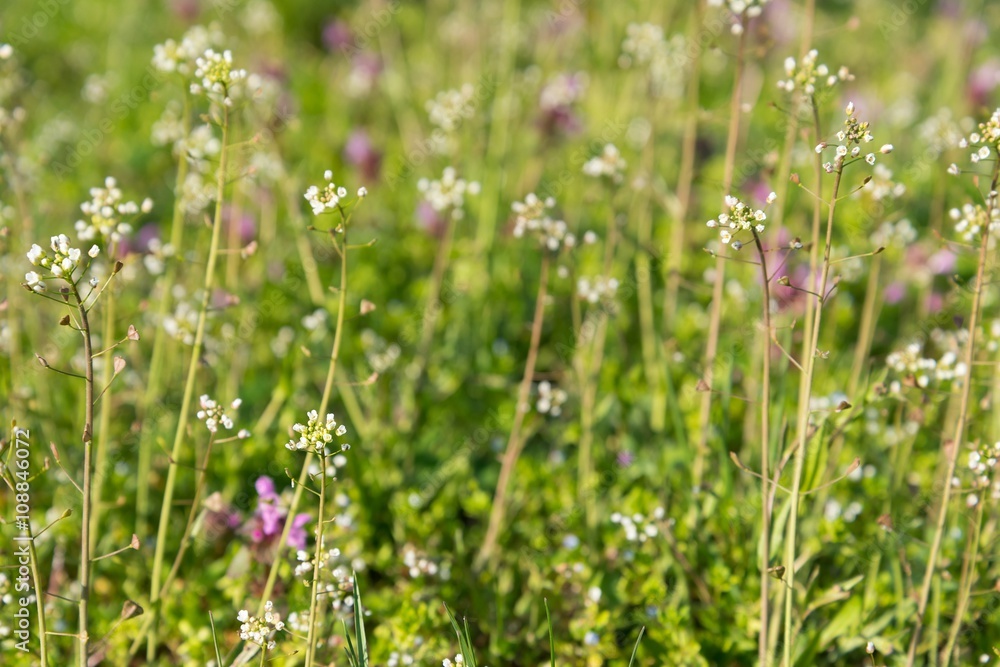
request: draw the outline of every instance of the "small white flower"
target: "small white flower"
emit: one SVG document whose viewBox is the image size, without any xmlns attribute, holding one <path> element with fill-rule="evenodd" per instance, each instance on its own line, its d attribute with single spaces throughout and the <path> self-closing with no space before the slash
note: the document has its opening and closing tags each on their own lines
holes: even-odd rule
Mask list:
<svg viewBox="0 0 1000 667">
<path fill-rule="evenodd" d="M 91 258 L 95 258 L 99 255 L 100 251 L 100 249 L 97 245 L 93 245 L 88 252 L 88 254 Z"/>
</svg>

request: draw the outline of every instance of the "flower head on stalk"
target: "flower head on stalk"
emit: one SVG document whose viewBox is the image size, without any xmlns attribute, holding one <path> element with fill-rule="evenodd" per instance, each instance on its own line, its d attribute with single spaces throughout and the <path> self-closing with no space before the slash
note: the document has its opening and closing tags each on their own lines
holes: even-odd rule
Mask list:
<svg viewBox="0 0 1000 667">
<path fill-rule="evenodd" d="M 709 220 L 706 224 L 709 228 L 720 228 L 720 239 L 723 244 L 730 245 L 733 249 L 738 251 L 744 246 L 745 242 L 735 237 L 741 232 L 752 231 L 759 235 L 764 232 L 767 215 L 763 209 L 755 209 L 737 198 L 727 195 L 724 200 L 729 212 L 720 213 L 717 219 Z M 772 192 L 767 196 L 767 204 L 773 203 L 777 198 L 776 194 Z"/>
<path fill-rule="evenodd" d="M 50 251 L 47 251 L 37 244 L 33 244 L 27 254 L 28 259 L 32 265 L 46 270 L 44 273 L 30 272 L 25 275 L 25 287 L 37 293 L 42 293 L 47 289 L 43 279 L 49 277 L 60 278 L 71 284 L 75 284 L 79 277 L 75 274 L 82 264 L 89 264 L 89 260 L 83 260 L 83 251 L 72 246 L 69 238 L 64 233 L 50 238 Z M 93 245 L 87 254 L 90 259 L 96 258 L 100 252 L 99 246 Z"/>
<path fill-rule="evenodd" d="M 949 217 L 954 221 L 955 231 L 966 243 L 976 243 L 986 230 L 991 238 L 996 238 L 1000 233 L 1000 208 L 993 206 L 987 208 L 977 204 L 967 203 L 960 208 L 952 208 L 949 212 Z"/>
<path fill-rule="evenodd" d="M 308 413 L 308 420 L 306 424 L 296 423 L 291 430 L 299 435 L 297 439 L 293 439 L 286 443 L 286 448 L 293 451 L 306 451 L 315 453 L 323 458 L 327 455 L 328 445 L 333 442 L 335 436 L 339 437 L 346 434 L 347 428 L 342 424 L 338 424 L 333 413 L 328 413 L 324 420 L 320 420 L 317 411 L 313 410 Z M 345 451 L 350 448 L 350 444 L 344 443 L 340 446 L 340 451 Z"/>
<path fill-rule="evenodd" d="M 204 421 L 207 428 L 211 434 L 216 434 L 220 425 L 229 430 L 233 429 L 234 423 L 231 417 L 226 414 L 224 407 L 219 404 L 214 400 L 210 398 L 207 394 L 202 394 L 199 400 L 200 408 L 196 415 L 198 419 Z M 233 411 L 238 410 L 241 404 L 241 399 L 237 398 L 231 402 L 230 407 Z M 249 437 L 249 432 L 242 429 L 239 433 L 240 438 Z"/>
<path fill-rule="evenodd" d="M 737 20 L 732 26 L 731 30 L 733 34 L 738 35 L 743 32 L 742 20 L 744 16 L 748 19 L 754 18 L 760 16 L 764 7 L 771 0 L 708 0 L 708 5 L 716 7 L 725 7 Z"/>
<path fill-rule="evenodd" d="M 247 70 L 234 68 L 231 50 L 218 52 L 211 48 L 207 48 L 203 55 L 194 60 L 196 67 L 194 73 L 195 80 L 190 87 L 191 93 L 195 95 L 203 95 L 214 101 L 229 107 L 233 106 L 233 94 L 239 92 L 239 87 L 247 78 Z"/>
<path fill-rule="evenodd" d="M 220 45 L 223 41 L 224 37 L 218 25 L 213 23 L 209 26 L 194 26 L 187 31 L 179 43 L 172 39 L 168 39 L 162 44 L 155 45 L 152 65 L 156 70 L 166 73 L 177 73 L 183 76 L 189 76 L 195 71 L 197 58 L 203 54 L 211 47 Z"/>
<path fill-rule="evenodd" d="M 555 199 L 549 196 L 543 200 L 533 193 L 529 193 L 523 202 L 516 202 L 512 204 L 512 210 L 515 214 L 515 225 L 512 234 L 518 239 L 528 234 L 535 236 L 543 247 L 552 252 L 557 252 L 563 248 L 572 248 L 577 245 L 577 236 L 568 230 L 568 226 L 564 221 L 553 219 L 549 212 L 555 205 Z"/>
<path fill-rule="evenodd" d="M 973 149 L 970 155 L 971 162 L 975 163 L 989 159 L 992 155 L 995 160 L 995 154 L 1000 148 L 1000 108 L 997 108 L 988 120 L 979 124 L 978 132 L 973 132 L 966 138 L 960 139 L 959 148 Z"/>
<path fill-rule="evenodd" d="M 240 630 L 240 639 L 259 645 L 266 650 L 274 650 L 276 643 L 272 638 L 274 632 L 279 632 L 284 629 L 284 624 L 277 613 L 273 613 L 273 605 L 272 601 L 266 601 L 264 608 L 264 615 L 260 617 L 251 616 L 247 610 L 240 610 L 236 619 L 241 623 Z"/>
<path fill-rule="evenodd" d="M 106 177 L 103 187 L 94 187 L 89 190 L 90 200 L 82 203 L 80 207 L 85 217 L 75 223 L 76 236 L 82 241 L 92 241 L 105 247 L 120 243 L 122 239 L 132 233 L 132 225 L 126 220 L 133 220 L 141 213 L 151 212 L 153 205 L 152 199 L 146 198 L 139 205 L 134 201 L 124 201 L 121 189 L 117 185 L 117 181 L 112 177 Z"/>
<path fill-rule="evenodd" d="M 317 216 L 327 212 L 341 210 L 342 203 L 349 194 L 345 187 L 336 185 L 333 181 L 333 170 L 325 170 L 324 175 L 324 186 L 311 185 L 304 194 L 304 198 L 309 202 L 313 214 Z M 364 186 L 357 190 L 357 202 L 367 196 L 367 190 Z"/>
<path fill-rule="evenodd" d="M 816 94 L 819 86 L 826 89 L 832 88 L 839 82 L 850 81 L 855 79 L 846 66 L 841 66 L 835 74 L 824 64 L 817 64 L 818 51 L 814 49 L 809 52 L 799 61 L 792 57 L 785 58 L 784 68 L 787 79 L 780 80 L 777 84 L 778 88 L 788 93 L 798 92 L 803 95 L 810 96 Z"/>
<path fill-rule="evenodd" d="M 622 182 L 627 163 L 621 156 L 620 151 L 612 144 L 606 144 L 600 155 L 585 162 L 582 169 L 584 174 L 596 178 L 607 177 L 612 183 L 617 184 Z"/>
<path fill-rule="evenodd" d="M 437 213 L 448 213 L 455 221 L 464 218 L 464 198 L 466 194 L 477 195 L 480 190 L 480 184 L 475 181 L 469 182 L 457 177 L 455 168 L 449 166 L 444 169 L 442 176 L 439 180 L 429 180 L 423 177 L 418 181 L 417 188 L 422 193 L 427 204 Z"/>
<path fill-rule="evenodd" d="M 846 166 L 861 159 L 873 167 L 876 163 L 876 157 L 875 152 L 867 152 L 862 158 L 863 146 L 873 142 L 874 138 L 869 129 L 869 123 L 860 121 L 856 118 L 854 105 L 851 101 L 845 109 L 846 118 L 844 122 L 844 128 L 837 133 L 838 144 L 832 146 L 826 142 L 822 142 L 815 147 L 816 154 L 821 154 L 828 148 L 834 148 L 835 154 L 834 161 L 823 164 L 824 170 L 828 173 L 840 172 Z M 880 146 L 878 152 L 884 154 L 892 153 L 893 147 L 891 143 Z"/>
</svg>

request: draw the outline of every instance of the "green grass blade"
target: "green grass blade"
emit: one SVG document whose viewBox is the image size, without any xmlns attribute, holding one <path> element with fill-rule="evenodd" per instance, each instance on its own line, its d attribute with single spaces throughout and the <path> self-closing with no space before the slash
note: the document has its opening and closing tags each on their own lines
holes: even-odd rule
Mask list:
<svg viewBox="0 0 1000 667">
<path fill-rule="evenodd" d="M 554 634 L 549 607 L 546 599 L 543 598 L 549 634 L 550 654 L 550 663 L 551 667 L 556 667 L 554 639 Z"/>
<path fill-rule="evenodd" d="M 645 631 L 645 626 L 641 627 L 641 628 L 630 659 L 629 667 L 633 667 L 636 657 L 639 645 L 643 636 Z"/>
</svg>

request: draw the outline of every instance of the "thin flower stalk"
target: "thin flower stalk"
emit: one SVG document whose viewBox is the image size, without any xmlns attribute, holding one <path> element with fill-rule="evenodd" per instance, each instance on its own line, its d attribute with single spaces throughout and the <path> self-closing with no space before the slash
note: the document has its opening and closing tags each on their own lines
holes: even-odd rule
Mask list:
<svg viewBox="0 0 1000 667">
<path fill-rule="evenodd" d="M 848 384 L 848 397 L 855 397 L 859 388 L 860 380 L 870 353 L 880 306 L 879 300 L 880 282 L 879 282 L 882 260 L 882 254 L 873 257 L 867 283 L 857 343 Z"/>
<path fill-rule="evenodd" d="M 800 381 L 796 422 L 797 441 L 794 455 L 793 474 L 785 550 L 785 574 L 790 588 L 785 598 L 784 621 L 784 664 L 791 665 L 794 636 L 792 628 L 792 619 L 794 607 L 795 556 L 798 525 L 797 524 L 801 485 L 805 461 L 805 451 L 808 443 L 809 409 L 822 311 L 822 295 L 826 294 L 829 273 L 833 223 L 841 179 L 842 171 L 838 170 L 835 175 L 829 207 L 823 261 L 819 287 L 815 297 L 810 296 L 810 301 L 814 300 L 814 314 L 809 333 L 808 347 L 802 359 L 803 370 Z"/>
<path fill-rule="evenodd" d="M 953 439 L 946 449 L 946 471 L 942 481 L 943 487 L 934 535 L 919 596 L 915 622 L 907 657 L 907 667 L 915 666 L 917 649 L 940 551 L 952 490 L 951 480 L 954 475 L 958 454 L 963 447 L 971 399 L 971 388 L 973 383 L 970 377 L 962 383 L 959 410 Z M 964 353 L 965 368 L 972 369 L 975 356 L 975 351 L 989 249 L 990 231 L 988 225 L 984 225 L 981 234 L 976 279 L 973 289 L 973 298 L 968 327 L 968 338 Z M 989 194 L 989 207 L 991 211 L 997 208 L 997 186 L 1000 175 L 1000 160 L 996 160 L 994 167 Z"/>
<path fill-rule="evenodd" d="M 89 654 L 89 636 L 88 631 L 91 565 L 91 530 L 93 486 L 92 473 L 95 388 L 92 338 L 88 310 L 76 284 L 71 282 L 71 292 L 76 303 L 84 349 L 85 377 L 85 420 L 82 439 L 84 446 L 82 523 L 81 548 L 78 580 L 80 587 L 78 630 L 79 643 L 78 660 L 79 667 L 87 667 Z"/>
<path fill-rule="evenodd" d="M 771 505 L 769 492 L 770 430 L 770 386 L 771 364 L 771 312 L 769 278 L 765 254 L 759 233 L 754 228 L 753 235 L 759 258 L 763 293 L 762 378 L 760 410 L 761 428 L 761 496 L 762 500 L 761 541 L 760 604 L 759 661 L 761 665 L 769 665 L 768 638 L 769 629 L 770 543 Z"/>
<path fill-rule="evenodd" d="M 479 569 L 493 560 L 499 536 L 505 517 L 508 487 L 513 471 L 524 445 L 521 431 L 528 408 L 531 385 L 534 375 L 543 324 L 549 269 L 551 260 L 549 252 L 543 252 L 529 348 L 523 376 L 519 388 L 515 410 L 514 420 L 505 450 L 486 535 L 476 559 L 476 564 Z"/>
<path fill-rule="evenodd" d="M 321 415 L 326 413 L 331 398 L 343 334 L 346 309 L 348 265 L 348 231 L 350 216 L 340 212 L 344 218 L 341 247 L 337 246 L 336 239 L 332 238 L 341 260 L 340 283 L 338 287 L 338 311 L 328 370 L 318 411 Z M 293 522 L 287 521 L 284 526 L 275 551 L 275 556 L 260 598 L 258 615 L 264 614 L 265 601 L 269 600 L 277 579 L 278 570 L 281 563 L 281 554 L 286 546 Z M 310 477 L 308 472 L 313 460 L 313 452 L 307 452 L 303 464 L 302 471 L 295 485 L 295 489 L 288 510 L 288 516 L 294 516 L 298 508 L 305 485 Z"/>
<path fill-rule="evenodd" d="M 740 130 L 740 110 L 742 95 L 747 34 L 744 29 L 739 35 L 733 88 L 726 148 L 722 189 L 725 194 L 731 190 L 734 176 L 736 151 Z M 703 381 L 708 387 L 712 386 L 719 340 L 726 266 L 724 258 L 720 255 L 716 258 L 709 327 L 704 363 Z M 697 490 L 701 488 L 708 454 L 708 439 L 711 428 L 711 410 L 714 391 L 706 391 L 701 394 L 699 410 L 699 426 L 692 468 L 692 487 Z"/>
<path fill-rule="evenodd" d="M 955 651 L 958 637 L 962 628 L 972 588 L 977 579 L 977 569 L 985 505 L 985 493 L 981 493 L 978 497 L 973 525 L 973 530 L 964 554 L 962 572 L 959 582 L 959 596 L 954 616 L 949 631 L 945 650 L 942 656 L 942 667 L 950 667 L 951 661 Z"/>
<path fill-rule="evenodd" d="M 139 413 L 142 417 L 147 417 L 160 399 L 163 389 L 163 375 L 165 364 L 168 336 L 164 327 L 157 326 L 154 335 L 149 374 Z M 179 160 L 174 187 L 175 199 L 172 215 L 170 244 L 177 255 L 182 249 L 184 226 L 184 206 L 181 199 L 189 168 L 187 156 L 181 154 Z M 162 322 L 170 310 L 172 298 L 169 287 L 176 284 L 180 262 L 172 261 L 168 265 L 159 286 L 160 292 L 155 322 Z M 138 449 L 137 479 L 149 480 L 152 463 L 153 441 L 156 431 L 152 428 L 144 428 Z M 136 533 L 141 535 L 147 532 L 150 484 L 138 484 L 136 496 Z M 190 108 L 191 103 L 189 94 L 185 91 L 182 121 L 182 137 L 188 137 L 191 131 Z"/>
<path fill-rule="evenodd" d="M 151 580 L 151 608 L 147 613 L 158 614 L 162 574 L 170 515 L 177 475 L 178 464 L 190 414 L 190 406 L 194 396 L 195 382 L 204 340 L 208 309 L 215 280 L 215 271 L 221 235 L 221 223 L 227 172 L 227 149 L 229 134 L 229 106 L 222 105 L 222 136 L 216 188 L 216 204 L 212 227 L 212 233 L 197 324 L 177 426 L 171 452 L 166 483 L 159 521 Z M 147 645 L 147 660 L 154 661 L 157 646 L 155 621 L 149 633 Z"/>
<path fill-rule="evenodd" d="M 593 425 L 598 388 L 610 315 L 604 304 L 600 303 L 601 315 L 591 338 L 581 325 L 576 325 L 579 332 L 577 347 L 580 352 L 577 373 L 583 389 L 581 399 L 581 429 L 578 466 L 578 498 L 584 509 L 585 522 L 589 529 L 594 526 L 595 514 L 593 509 L 594 497 L 592 486 L 593 468 Z M 606 279 L 612 275 L 617 241 L 617 235 L 615 214 L 612 206 L 609 215 L 603 269 L 603 275 Z"/>
</svg>

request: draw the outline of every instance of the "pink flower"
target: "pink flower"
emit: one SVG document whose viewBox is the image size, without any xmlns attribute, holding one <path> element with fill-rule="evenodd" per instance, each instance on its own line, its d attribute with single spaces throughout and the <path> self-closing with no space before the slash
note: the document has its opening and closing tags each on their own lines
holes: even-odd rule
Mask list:
<svg viewBox="0 0 1000 667">
<path fill-rule="evenodd" d="M 954 270 L 956 265 L 956 255 L 948 249 L 941 249 L 927 260 L 926 265 L 935 275 L 951 274 Z"/>
<path fill-rule="evenodd" d="M 351 133 L 347 140 L 344 150 L 344 157 L 347 162 L 360 170 L 365 182 L 374 182 L 378 177 L 382 159 L 381 153 L 375 149 L 367 132 L 360 129 Z"/>
<path fill-rule="evenodd" d="M 884 293 L 885 302 L 889 305 L 893 305 L 899 303 L 906 296 L 906 288 L 904 284 L 900 282 L 893 282 L 885 288 Z"/>
<path fill-rule="evenodd" d="M 253 515 L 244 528 L 256 548 L 262 560 L 267 560 L 267 556 L 274 556 L 270 553 L 284 529 L 288 511 L 275 489 L 274 482 L 270 477 L 262 476 L 254 483 L 258 494 L 258 505 Z M 297 549 L 305 549 L 307 534 L 304 528 L 311 518 L 307 513 L 295 515 L 288 533 L 288 545 Z"/>
</svg>

